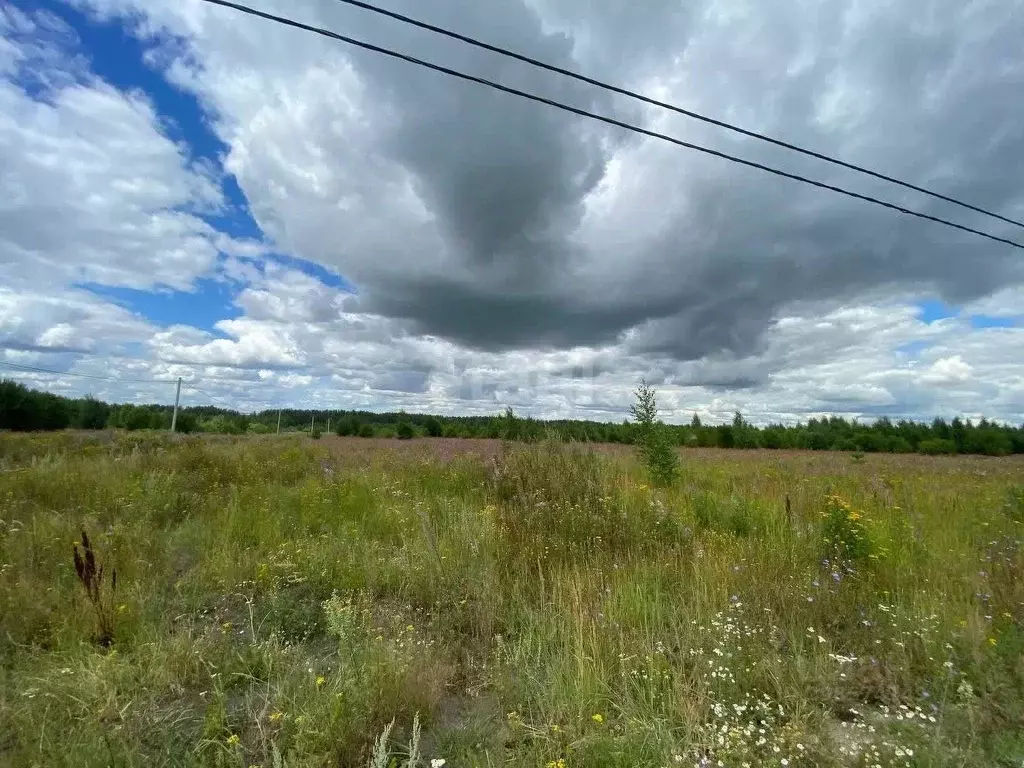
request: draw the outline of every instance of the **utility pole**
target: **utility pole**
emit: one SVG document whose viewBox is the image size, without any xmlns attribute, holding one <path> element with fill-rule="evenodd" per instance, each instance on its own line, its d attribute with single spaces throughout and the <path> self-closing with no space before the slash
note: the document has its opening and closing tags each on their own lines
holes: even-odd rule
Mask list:
<svg viewBox="0 0 1024 768">
<path fill-rule="evenodd" d="M 311 421 L 310 434 L 312 435 L 314 427 L 315 421 L 315 414 L 311 416 Z"/>
<path fill-rule="evenodd" d="M 329 435 L 331 432 L 331 419 L 329 415 L 327 419 L 326 433 Z"/>
<path fill-rule="evenodd" d="M 277 427 L 277 434 L 280 434 L 281 422 L 281 410 L 280 407 L 278 412 Z"/>
<path fill-rule="evenodd" d="M 173 434 L 176 430 L 176 424 L 179 407 L 181 387 L 182 385 L 182 379 L 180 376 L 177 380 L 176 393 L 174 408 L 172 415 L 172 420 L 170 429 Z"/>
</svg>

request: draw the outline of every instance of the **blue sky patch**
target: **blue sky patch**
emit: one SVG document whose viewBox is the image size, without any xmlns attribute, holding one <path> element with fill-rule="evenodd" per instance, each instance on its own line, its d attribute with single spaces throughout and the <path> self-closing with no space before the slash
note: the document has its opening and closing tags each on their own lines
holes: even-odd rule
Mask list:
<svg viewBox="0 0 1024 768">
<path fill-rule="evenodd" d="M 280 264 L 289 268 L 294 269 L 316 279 L 330 287 L 350 293 L 357 293 L 357 288 L 340 275 L 318 263 L 296 257 L 283 254 L 274 254 L 270 257 Z"/>
<path fill-rule="evenodd" d="M 224 172 L 221 160 L 230 148 L 215 134 L 208 115 L 194 95 L 171 84 L 161 73 L 145 63 L 144 54 L 157 44 L 177 44 L 170 39 L 148 43 L 134 36 L 119 22 L 105 22 L 56 0 L 39 0 L 31 3 L 15 0 L 15 5 L 45 10 L 58 17 L 75 30 L 79 38 L 78 52 L 88 57 L 91 69 L 96 76 L 124 92 L 143 92 L 152 104 L 161 122 L 161 129 L 168 138 L 185 147 L 194 162 L 203 162 L 218 171 L 218 179 L 229 208 L 220 214 L 203 216 L 214 226 L 229 235 L 264 240 L 264 235 L 250 212 L 246 198 L 232 175 Z"/>
<path fill-rule="evenodd" d="M 64 3 L 48 0 L 26 3 L 22 0 L 14 0 L 14 4 L 32 8 L 43 9 L 58 17 L 75 30 L 80 40 L 79 53 L 87 55 L 93 74 L 122 91 L 143 91 L 163 120 L 163 129 L 167 136 L 177 142 L 186 142 L 194 159 L 204 158 L 219 164 L 219 157 L 229 149 L 215 134 L 199 102 L 193 95 L 171 85 L 162 74 L 145 64 L 143 56 L 151 46 L 128 33 L 120 23 L 100 21 Z"/>
<path fill-rule="evenodd" d="M 1002 316 L 998 317 L 980 314 L 970 315 L 970 321 L 972 329 L 1005 328 L 1013 328 L 1020 325 L 1020 318 Z"/>
<path fill-rule="evenodd" d="M 236 238 L 263 242 L 267 239 L 252 214 L 245 196 L 233 175 L 224 171 L 222 161 L 230 149 L 216 134 L 208 112 L 193 94 L 170 83 L 158 67 L 146 64 L 146 52 L 160 45 L 179 46 L 184 42 L 172 39 L 141 40 L 118 20 L 108 22 L 57 0 L 14 0 L 14 4 L 29 12 L 42 10 L 53 14 L 74 30 L 78 41 L 69 36 L 55 42 L 68 48 L 70 53 L 85 55 L 93 74 L 123 92 L 144 94 L 154 107 L 165 135 L 184 149 L 191 161 L 213 169 L 227 202 L 226 209 L 213 213 L 196 213 L 219 231 Z M 213 326 L 220 320 L 238 317 L 242 314 L 233 302 L 238 288 L 219 280 L 204 278 L 196 281 L 194 291 L 182 291 L 165 288 L 149 291 L 87 283 L 78 286 L 134 312 L 161 328 L 176 324 L 186 324 L 220 335 Z M 356 288 L 341 276 L 319 264 L 289 255 L 273 253 L 265 258 L 308 275 L 334 288 L 354 293 Z"/>
<path fill-rule="evenodd" d="M 951 306 L 936 298 L 917 302 L 918 311 L 917 314 L 920 320 L 929 325 L 939 320 L 946 319 L 958 316 L 960 312 L 959 308 Z"/>
<path fill-rule="evenodd" d="M 224 337 L 215 327 L 216 322 L 241 316 L 241 312 L 233 303 L 234 295 L 229 285 L 221 281 L 206 278 L 196 280 L 195 290 L 190 292 L 168 289 L 149 291 L 87 283 L 77 286 L 142 316 L 148 321 L 161 327 L 183 324 L 207 331 L 219 336 Z"/>
</svg>

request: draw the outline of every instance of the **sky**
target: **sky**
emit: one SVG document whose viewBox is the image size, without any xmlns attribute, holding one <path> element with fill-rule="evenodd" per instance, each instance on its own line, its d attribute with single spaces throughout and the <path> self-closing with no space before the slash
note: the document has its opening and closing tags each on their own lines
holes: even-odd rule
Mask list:
<svg viewBox="0 0 1024 768">
<path fill-rule="evenodd" d="M 830 413 L 863 419 L 970 416 L 1024 423 L 1024 251 L 734 164 L 196 0 L 15 0 L 0 5 L 0 374 L 49 391 L 129 402 L 170 402 L 178 376 L 202 391 L 185 389 L 185 405 L 229 404 L 241 410 L 290 407 L 486 414 L 509 408 L 539 417 L 622 420 L 642 377 L 655 387 L 667 422 L 730 420 L 737 409 L 752 423 L 790 422 Z M 1024 0 L 708 0 L 592 3 L 588 0 L 380 0 L 381 6 L 924 186 L 1024 221 L 1024 55 Z M 252 5 L 700 144 L 1024 242 L 1022 228 L 372 15 L 333 0 L 252 0 Z"/>
</svg>

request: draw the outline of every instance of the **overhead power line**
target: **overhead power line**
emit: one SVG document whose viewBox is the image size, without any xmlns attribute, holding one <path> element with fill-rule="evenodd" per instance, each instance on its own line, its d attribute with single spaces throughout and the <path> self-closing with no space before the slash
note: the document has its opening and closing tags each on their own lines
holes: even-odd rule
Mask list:
<svg viewBox="0 0 1024 768">
<path fill-rule="evenodd" d="M 1024 244 L 877 198 L 729 154 L 582 109 L 535 94 L 500 84 L 491 80 L 456 70 L 403 53 L 288 18 L 272 14 L 227 0 L 202 0 L 207 3 L 233 9 L 237 11 L 332 39 L 436 71 L 454 77 L 598 121 L 749 167 L 893 210 L 903 214 L 930 221 L 1023 250 Z"/>
<path fill-rule="evenodd" d="M 605 90 L 752 138 L 885 181 L 1023 228 L 1024 223 L 995 212 L 862 166 L 852 163 L 755 131 L 623 88 L 460 33 L 358 0 L 336 0 L 343 3 L 477 47 Z"/>
<path fill-rule="evenodd" d="M 122 383 L 157 384 L 173 384 L 177 378 L 167 379 L 137 379 L 81 373 L 70 371 L 61 371 L 40 367 L 23 365 L 0 360 L 0 366 L 6 367 L 20 371 L 62 376 L 67 376 Z M 235 407 L 220 398 L 200 389 L 192 384 L 183 380 L 182 386 L 197 393 L 203 395 L 233 411 L 238 411 Z"/>
<path fill-rule="evenodd" d="M 4 366 L 10 368 L 22 371 L 85 378 L 87 379 L 146 384 L 157 383 L 162 384 L 173 383 L 173 379 L 135 379 L 91 374 L 69 371 L 60 371 L 33 366 L 28 366 L 4 361 L 0 361 L 0 366 Z"/>
<path fill-rule="evenodd" d="M 220 404 L 229 410 L 237 412 L 237 408 L 218 397 L 196 387 L 191 383 L 183 381 L 182 384 L 185 388 L 191 390 L 196 393 L 203 395 Z"/>
</svg>

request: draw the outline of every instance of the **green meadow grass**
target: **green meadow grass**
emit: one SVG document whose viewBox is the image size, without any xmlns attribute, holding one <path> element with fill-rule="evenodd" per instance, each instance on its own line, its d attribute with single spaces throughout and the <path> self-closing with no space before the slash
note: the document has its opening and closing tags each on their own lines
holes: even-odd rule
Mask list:
<svg viewBox="0 0 1024 768">
<path fill-rule="evenodd" d="M 813 766 L 1021 766 L 1024 762 L 1024 465 L 1021 460 L 763 452 L 683 452 L 681 478 L 668 490 L 653 489 L 629 453 L 540 445 L 487 450 L 482 457 L 420 444 L 274 438 L 171 440 L 162 436 L 0 435 L 0 765 L 11 766 L 400 766 Z M 101 595 L 113 617 L 114 641 L 108 648 L 97 643 L 97 618 L 76 575 L 71 549 L 85 529 L 106 572 Z"/>
</svg>

